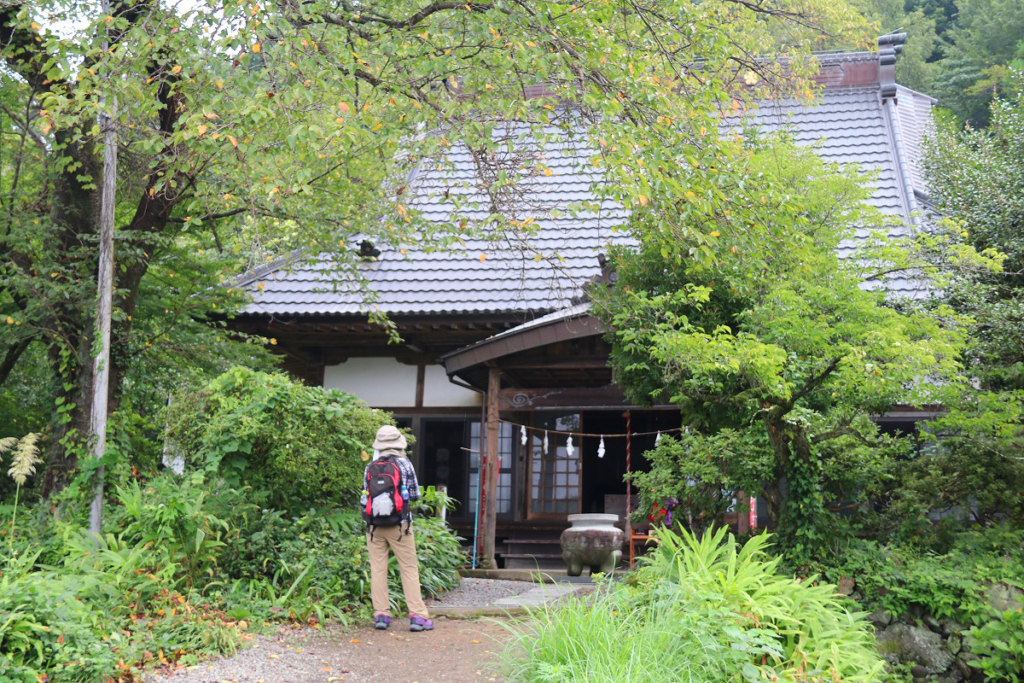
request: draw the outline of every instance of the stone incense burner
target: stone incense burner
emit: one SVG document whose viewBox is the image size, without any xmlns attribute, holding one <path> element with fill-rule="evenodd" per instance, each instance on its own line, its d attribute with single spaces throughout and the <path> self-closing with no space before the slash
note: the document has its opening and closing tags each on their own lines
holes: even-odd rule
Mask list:
<svg viewBox="0 0 1024 683">
<path fill-rule="evenodd" d="M 584 567 L 589 566 L 592 574 L 600 572 L 609 573 L 613 571 L 622 555 L 623 532 L 613 525 L 619 520 L 617 514 L 577 514 L 567 516 L 572 526 L 561 533 L 562 556 L 568 567 L 568 575 L 573 576 L 581 576 Z"/>
</svg>

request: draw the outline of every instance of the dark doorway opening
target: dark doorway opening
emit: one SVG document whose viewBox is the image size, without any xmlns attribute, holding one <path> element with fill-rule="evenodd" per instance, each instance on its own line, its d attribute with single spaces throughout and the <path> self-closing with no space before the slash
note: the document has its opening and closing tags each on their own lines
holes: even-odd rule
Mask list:
<svg viewBox="0 0 1024 683">
<path fill-rule="evenodd" d="M 456 518 L 464 518 L 472 514 L 467 510 L 468 492 L 468 454 L 465 449 L 466 419 L 425 419 L 422 424 L 422 439 L 421 452 L 424 463 L 421 484 L 427 486 L 445 486 L 449 495 L 459 501 L 451 517 Z"/>
<path fill-rule="evenodd" d="M 601 439 L 597 435 L 583 438 L 582 453 L 582 512 L 618 514 L 623 520 L 626 508 L 626 485 L 624 479 L 626 472 L 626 455 L 627 439 L 623 436 L 627 431 L 627 419 L 624 411 L 588 411 L 583 413 L 582 431 L 589 434 L 609 434 L 604 439 L 605 452 L 602 459 L 598 454 Z M 654 447 L 658 431 L 677 430 L 681 425 L 681 414 L 676 410 L 633 410 L 630 416 L 630 431 L 633 435 L 630 444 L 632 471 L 649 471 L 650 467 L 644 453 Z M 632 506 L 635 510 L 637 492 L 634 486 Z"/>
</svg>

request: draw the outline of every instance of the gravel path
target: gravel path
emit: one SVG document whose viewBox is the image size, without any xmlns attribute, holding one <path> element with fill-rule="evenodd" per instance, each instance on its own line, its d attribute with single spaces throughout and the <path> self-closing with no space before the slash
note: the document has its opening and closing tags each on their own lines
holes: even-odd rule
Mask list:
<svg viewBox="0 0 1024 683">
<path fill-rule="evenodd" d="M 424 683 L 439 681 L 490 683 L 503 680 L 495 673 L 496 659 L 508 635 L 502 624 L 492 620 L 457 620 L 437 619 L 433 632 L 409 633 L 406 622 L 396 621 L 386 633 L 365 625 L 344 629 L 331 627 L 321 630 L 306 628 L 282 628 L 276 634 L 256 637 L 250 647 L 229 658 L 213 661 L 183 670 L 148 674 L 145 683 Z"/>
<path fill-rule="evenodd" d="M 495 601 L 523 594 L 534 588 L 537 584 L 521 581 L 497 580 L 473 578 L 463 578 L 457 588 L 444 594 L 436 599 L 427 601 L 428 607 L 434 606 L 441 607 L 484 607 L 493 605 Z"/>
</svg>

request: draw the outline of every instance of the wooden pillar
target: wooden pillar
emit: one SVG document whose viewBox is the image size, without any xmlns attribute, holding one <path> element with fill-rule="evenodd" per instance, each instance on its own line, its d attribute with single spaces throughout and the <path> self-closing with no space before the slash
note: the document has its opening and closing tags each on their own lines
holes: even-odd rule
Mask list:
<svg viewBox="0 0 1024 683">
<path fill-rule="evenodd" d="M 480 534 L 482 541 L 481 565 L 487 568 L 496 568 L 495 551 L 496 519 L 496 487 L 500 466 L 499 443 L 499 413 L 500 371 L 496 368 L 490 368 L 488 376 L 488 388 L 486 396 L 486 446 L 481 465 L 483 507 L 483 516 L 480 522 Z"/>
<path fill-rule="evenodd" d="M 736 502 L 735 507 L 737 518 L 737 531 L 738 535 L 747 535 L 750 531 L 750 516 L 749 511 L 743 511 L 743 509 L 749 502 L 749 496 L 743 490 L 735 492 Z"/>
</svg>

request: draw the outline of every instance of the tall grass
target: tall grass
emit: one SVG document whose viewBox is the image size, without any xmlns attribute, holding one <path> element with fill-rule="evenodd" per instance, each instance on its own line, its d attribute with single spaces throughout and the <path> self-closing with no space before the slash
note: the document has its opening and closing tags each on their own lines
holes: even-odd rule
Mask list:
<svg viewBox="0 0 1024 683">
<path fill-rule="evenodd" d="M 643 681 L 647 683 L 680 683 L 694 681 L 730 680 L 729 670 L 739 673 L 747 657 L 718 638 L 718 626 L 707 621 L 708 614 L 680 611 L 678 601 L 671 591 L 660 591 L 638 604 L 626 589 L 612 588 L 594 596 L 572 599 L 561 607 L 544 609 L 533 614 L 529 621 L 519 626 L 512 626 L 513 639 L 506 651 L 506 673 L 509 680 L 541 683 Z"/>
<path fill-rule="evenodd" d="M 525 621 L 510 627 L 513 636 L 503 661 L 507 678 L 523 683 L 586 682 L 630 682 L 659 683 L 737 681 L 842 681 L 850 683 L 872 683 L 881 680 L 884 665 L 873 646 L 873 636 L 862 614 L 850 614 L 838 601 L 834 587 L 777 575 L 777 562 L 764 553 L 767 537 L 757 537 L 741 548 L 724 530 L 698 538 L 686 533 L 658 532 L 662 543 L 623 585 L 606 584 L 593 596 L 536 611 Z"/>
</svg>

